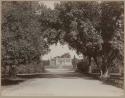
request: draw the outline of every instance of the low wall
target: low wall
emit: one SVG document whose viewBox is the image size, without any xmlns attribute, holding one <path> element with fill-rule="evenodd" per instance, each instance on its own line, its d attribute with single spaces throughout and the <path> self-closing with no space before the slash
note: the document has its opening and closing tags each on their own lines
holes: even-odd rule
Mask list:
<svg viewBox="0 0 125 98">
<path fill-rule="evenodd" d="M 103 82 L 109 84 L 120 88 L 124 88 L 124 77 L 117 73 L 111 73 L 110 76 L 111 77 L 106 80 L 103 80 Z M 95 79 L 99 79 L 100 81 L 100 76 L 99 78 L 100 74 L 98 73 L 86 73 L 86 75 L 94 78 Z"/>
</svg>

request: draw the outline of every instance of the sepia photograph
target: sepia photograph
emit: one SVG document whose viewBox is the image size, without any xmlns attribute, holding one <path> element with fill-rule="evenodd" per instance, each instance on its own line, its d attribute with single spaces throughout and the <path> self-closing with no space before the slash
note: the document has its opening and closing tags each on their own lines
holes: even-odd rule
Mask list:
<svg viewBox="0 0 125 98">
<path fill-rule="evenodd" d="M 47 1 L 43 0 L 39 1 L 6 1 L 2 0 L 1 3 L 1 96 L 76 96 L 90 96 L 119 97 L 124 95 L 124 1 L 105 1 L 100 0 L 90 1 L 67 1 L 51 0 Z"/>
</svg>

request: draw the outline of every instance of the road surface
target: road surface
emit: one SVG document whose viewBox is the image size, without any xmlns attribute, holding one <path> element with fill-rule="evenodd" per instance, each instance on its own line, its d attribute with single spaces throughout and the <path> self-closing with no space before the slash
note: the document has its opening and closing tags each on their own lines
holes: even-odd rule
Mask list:
<svg viewBox="0 0 125 98">
<path fill-rule="evenodd" d="M 123 95 L 123 89 L 118 88 L 110 85 L 104 84 L 100 81 L 99 80 L 95 80 L 89 77 L 87 77 L 81 74 L 73 72 L 72 70 L 60 69 L 48 69 L 47 72 L 47 74 L 49 74 L 42 78 L 39 78 L 29 79 L 21 83 L 16 85 L 6 86 L 2 86 L 2 96 L 119 96 Z"/>
</svg>

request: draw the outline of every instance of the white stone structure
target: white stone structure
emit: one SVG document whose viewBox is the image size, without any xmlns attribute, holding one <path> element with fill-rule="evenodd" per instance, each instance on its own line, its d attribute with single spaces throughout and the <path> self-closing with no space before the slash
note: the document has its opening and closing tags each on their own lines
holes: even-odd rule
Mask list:
<svg viewBox="0 0 125 98">
<path fill-rule="evenodd" d="M 60 67 L 58 68 L 67 68 L 72 66 L 72 62 L 71 58 L 56 58 L 56 65 Z"/>
<path fill-rule="evenodd" d="M 73 67 L 72 64 L 72 60 L 69 54 L 64 54 L 63 56 L 59 56 L 54 58 L 50 60 L 50 65 L 51 67 L 64 68 L 72 68 Z"/>
</svg>

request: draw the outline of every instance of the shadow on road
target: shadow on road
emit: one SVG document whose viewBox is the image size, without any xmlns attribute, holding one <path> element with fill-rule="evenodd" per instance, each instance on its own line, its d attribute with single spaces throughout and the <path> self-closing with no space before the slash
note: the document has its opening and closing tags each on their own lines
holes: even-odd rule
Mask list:
<svg viewBox="0 0 125 98">
<path fill-rule="evenodd" d="M 84 74 L 77 72 L 73 71 L 75 70 L 67 69 L 69 70 L 65 69 L 48 69 L 43 73 L 38 73 L 24 74 L 17 74 L 17 78 L 15 79 L 6 79 L 2 80 L 2 85 L 13 85 L 18 84 L 22 82 L 27 80 L 28 79 L 43 78 L 58 78 L 63 79 L 61 78 L 66 79 L 77 79 L 82 78 L 80 79 L 84 78 L 82 79 L 93 80 L 97 80 L 93 78 L 88 76 L 85 74 Z"/>
<path fill-rule="evenodd" d="M 21 74 L 17 75 L 18 77 L 23 78 L 59 78 L 74 79 L 80 78 L 89 79 L 90 81 L 90 79 L 94 80 L 94 78 L 90 77 L 85 74 L 79 73 L 80 72 L 75 72 L 74 70 L 60 69 L 47 69 L 45 73 L 31 74 Z"/>
</svg>

